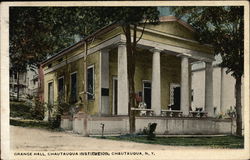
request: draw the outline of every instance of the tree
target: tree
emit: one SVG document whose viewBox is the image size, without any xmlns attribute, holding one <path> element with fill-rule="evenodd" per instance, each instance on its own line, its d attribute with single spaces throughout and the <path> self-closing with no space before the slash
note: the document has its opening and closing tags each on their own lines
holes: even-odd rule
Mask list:
<svg viewBox="0 0 250 160">
<path fill-rule="evenodd" d="M 44 60 L 49 56 L 54 54 L 62 49 L 67 47 L 75 42 L 76 36 L 83 37 L 91 33 L 107 24 L 107 21 L 100 21 L 93 13 L 89 12 L 93 9 L 90 7 L 83 7 L 85 8 L 77 7 L 10 7 L 10 46 L 10 62 L 11 66 L 10 68 L 12 72 L 18 74 L 26 72 L 28 67 L 31 69 L 35 69 L 39 68 L 40 63 Z M 17 78 L 17 99 L 19 99 L 19 75 Z"/>
<path fill-rule="evenodd" d="M 213 45 L 215 54 L 219 54 L 222 56 L 222 60 L 221 67 L 226 67 L 227 69 L 226 73 L 230 73 L 235 78 L 236 82 L 235 86 L 236 94 L 236 115 L 237 113 L 236 123 L 237 125 L 236 134 L 240 136 L 242 135 L 242 116 L 241 93 L 241 83 L 244 70 L 244 21 L 243 17 L 244 13 L 244 10 L 242 6 L 222 6 L 220 7 L 175 7 L 171 9 L 176 16 L 180 17 L 187 19 L 187 22 L 191 24 L 195 28 L 197 32 L 197 39 L 202 43 L 207 43 Z"/>
<path fill-rule="evenodd" d="M 128 80 L 129 92 L 129 98 L 128 111 L 129 115 L 130 133 L 134 133 L 135 131 L 135 116 L 131 109 L 135 107 L 135 88 L 134 79 L 136 62 L 137 50 L 137 44 L 142 37 L 144 30 L 145 26 L 147 23 L 156 24 L 159 22 L 159 12 L 156 7 L 115 7 L 111 8 L 100 8 L 99 13 L 101 13 L 100 16 L 104 18 L 108 18 L 111 22 L 120 24 L 121 25 L 126 38 L 127 61 Z M 138 26 L 143 26 L 143 30 L 139 37 L 137 36 Z"/>
<path fill-rule="evenodd" d="M 74 43 L 75 43 L 76 36 L 83 37 L 91 33 L 107 24 L 107 22 L 99 20 L 91 11 L 93 7 L 83 7 L 85 8 L 77 7 L 10 7 L 10 57 L 16 57 L 23 58 L 23 64 L 30 65 L 30 66 L 38 64 L 44 60 L 50 55 L 52 55 Z"/>
<path fill-rule="evenodd" d="M 74 36 L 77 35 L 83 37 L 108 24 L 117 23 L 122 26 L 126 39 L 126 43 L 128 62 L 129 99 L 128 107 L 130 120 L 130 131 L 131 133 L 135 131 L 135 117 L 132 115 L 131 108 L 135 106 L 135 97 L 134 80 L 135 68 L 136 46 L 142 36 L 143 32 L 141 34 L 139 39 L 137 39 L 137 27 L 142 25 L 144 28 L 146 23 L 158 22 L 159 13 L 156 7 L 23 7 L 21 8 L 11 7 L 10 12 L 10 57 L 20 55 L 20 57 L 30 57 L 22 63 L 25 66 L 37 65 L 48 56 L 68 46 L 74 42 Z"/>
</svg>

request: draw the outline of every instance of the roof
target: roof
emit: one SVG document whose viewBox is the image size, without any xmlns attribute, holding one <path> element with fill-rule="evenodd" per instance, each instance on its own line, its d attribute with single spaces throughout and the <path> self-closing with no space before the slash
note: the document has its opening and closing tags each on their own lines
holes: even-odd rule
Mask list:
<svg viewBox="0 0 250 160">
<path fill-rule="evenodd" d="M 65 48 L 57 53 L 53 55 L 49 58 L 45 60 L 41 63 L 41 66 L 43 66 L 55 59 L 64 54 L 67 53 L 72 50 L 77 48 L 85 43 L 85 42 L 94 37 L 99 36 L 119 26 L 118 24 L 114 23 L 111 24 L 106 26 L 87 36 L 83 39 L 76 43 L 66 48 Z M 175 21 L 179 23 L 185 27 L 189 30 L 193 32 L 195 32 L 194 28 L 190 25 L 184 21 L 174 16 L 161 16 L 163 17 L 159 17 L 159 21 L 162 22 L 168 22 Z"/>
<path fill-rule="evenodd" d="M 84 37 L 83 39 L 76 43 L 75 43 L 72 45 L 66 48 L 65 48 L 62 50 L 53 55 L 49 58 L 45 60 L 42 62 L 41 63 L 42 67 L 43 66 L 48 63 L 54 59 L 55 59 L 60 56 L 82 45 L 87 41 L 93 37 L 95 36 L 99 36 L 117 27 L 118 25 L 119 24 L 114 24 L 114 23 L 109 25 L 108 25 L 100 29 L 93 33 L 88 36 Z"/>
<path fill-rule="evenodd" d="M 184 21 L 179 18 L 178 18 L 174 16 L 163 16 L 159 18 L 160 22 L 168 22 L 175 21 L 179 23 L 185 27 L 189 30 L 193 32 L 195 32 L 195 30 L 191 25 Z"/>
</svg>

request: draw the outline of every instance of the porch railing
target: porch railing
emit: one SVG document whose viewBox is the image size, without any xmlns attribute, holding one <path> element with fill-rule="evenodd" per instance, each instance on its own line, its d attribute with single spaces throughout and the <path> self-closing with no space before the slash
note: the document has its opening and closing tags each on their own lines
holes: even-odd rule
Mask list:
<svg viewBox="0 0 250 160">
<path fill-rule="evenodd" d="M 208 113 L 204 111 L 190 111 L 189 114 L 190 117 L 207 117 L 207 115 Z"/>
<path fill-rule="evenodd" d="M 137 108 L 131 108 L 131 110 L 135 112 L 136 115 L 145 116 L 153 116 L 154 112 L 152 109 Z"/>
<path fill-rule="evenodd" d="M 154 115 L 154 111 L 152 109 L 136 108 L 131 108 L 132 111 L 134 111 L 135 115 L 144 116 L 152 116 Z M 183 112 L 179 110 L 166 110 L 162 109 L 161 112 L 161 116 L 172 117 L 183 117 Z M 204 111 L 189 111 L 189 113 L 188 117 L 199 117 L 197 118 L 207 117 L 207 115 L 208 113 Z"/>
<path fill-rule="evenodd" d="M 161 110 L 161 116 L 174 117 L 182 117 L 182 113 L 184 112 L 177 110 Z"/>
</svg>

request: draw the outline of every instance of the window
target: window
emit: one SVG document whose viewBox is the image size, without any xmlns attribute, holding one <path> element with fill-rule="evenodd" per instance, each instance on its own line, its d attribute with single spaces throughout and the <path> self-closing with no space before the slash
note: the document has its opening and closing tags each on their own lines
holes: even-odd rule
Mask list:
<svg viewBox="0 0 250 160">
<path fill-rule="evenodd" d="M 94 66 L 92 65 L 93 66 L 89 66 L 87 70 L 87 93 L 88 91 L 87 95 L 89 101 L 90 100 L 94 99 Z"/>
<path fill-rule="evenodd" d="M 58 77 L 58 97 L 59 99 L 58 98 L 59 101 L 63 99 L 64 97 L 64 77 L 60 77 L 59 79 Z"/>
<path fill-rule="evenodd" d="M 70 98 L 70 102 L 73 103 L 77 102 L 77 73 L 75 72 L 71 74 L 71 91 Z"/>
<path fill-rule="evenodd" d="M 48 104 L 53 105 L 54 99 L 54 95 L 53 82 L 49 82 L 48 85 Z"/>
<path fill-rule="evenodd" d="M 180 110 L 180 84 L 172 83 L 170 83 L 170 103 L 169 105 L 173 107 L 170 109 L 176 110 Z"/>
</svg>

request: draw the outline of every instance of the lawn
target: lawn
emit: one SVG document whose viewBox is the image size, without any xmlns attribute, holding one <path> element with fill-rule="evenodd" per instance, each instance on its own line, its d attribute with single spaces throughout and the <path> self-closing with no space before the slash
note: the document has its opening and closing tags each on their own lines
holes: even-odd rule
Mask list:
<svg viewBox="0 0 250 160">
<path fill-rule="evenodd" d="M 137 143 L 155 144 L 165 145 L 176 146 L 206 146 L 210 148 L 244 148 L 244 139 L 243 137 L 231 136 L 224 136 L 204 137 L 157 137 L 153 140 L 148 140 L 147 137 L 143 136 L 107 136 L 106 139 L 117 140 L 126 141 L 139 142 Z"/>
<path fill-rule="evenodd" d="M 38 120 L 22 119 L 10 119 L 10 125 L 17 126 L 25 127 L 36 128 L 40 128 L 47 129 L 51 128 L 49 126 L 49 122 L 45 121 Z"/>
</svg>

